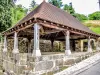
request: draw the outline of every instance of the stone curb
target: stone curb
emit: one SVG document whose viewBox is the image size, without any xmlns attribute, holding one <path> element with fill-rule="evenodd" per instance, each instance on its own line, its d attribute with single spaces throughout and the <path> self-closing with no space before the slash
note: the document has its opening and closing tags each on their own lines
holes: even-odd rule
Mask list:
<svg viewBox="0 0 100 75">
<path fill-rule="evenodd" d="M 54 74 L 55 75 L 76 75 L 82 72 L 83 71 L 84 71 L 92 66 L 96 64 L 100 61 L 100 53 L 96 54 L 95 55 L 88 58 L 77 64 L 66 69 L 58 73 Z"/>
</svg>

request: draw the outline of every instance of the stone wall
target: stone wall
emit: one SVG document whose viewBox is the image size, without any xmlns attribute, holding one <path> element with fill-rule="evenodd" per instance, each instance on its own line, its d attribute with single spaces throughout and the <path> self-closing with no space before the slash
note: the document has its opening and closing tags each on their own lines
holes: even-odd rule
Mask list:
<svg viewBox="0 0 100 75">
<path fill-rule="evenodd" d="M 47 40 L 40 40 L 40 50 L 43 52 L 51 52 L 64 51 L 65 49 L 64 50 L 65 46 L 64 48 L 64 43 L 59 41 L 54 41 L 54 46 L 52 51 L 51 45 L 51 41 Z M 18 45 L 20 53 L 27 53 L 28 51 L 28 44 L 27 46 L 28 42 L 26 39 L 26 41 L 21 38 L 20 38 L 18 42 Z M 8 51 L 11 53 L 13 49 L 13 45 L 14 41 L 13 39 L 8 39 Z M 33 39 L 31 42 L 31 53 L 33 50 L 34 44 L 33 43 Z"/>
<path fill-rule="evenodd" d="M 52 71 L 53 73 L 57 72 L 62 68 L 65 66 L 71 66 L 91 56 L 92 54 L 93 56 L 93 53 L 89 53 L 81 54 L 81 57 L 80 55 L 78 56 L 79 55 L 75 56 L 66 56 L 63 54 L 46 55 L 44 55 L 40 56 L 42 57 L 33 57 L 32 54 L 23 53 L 19 53 L 21 54 L 17 54 L 15 57 L 15 55 L 11 55 L 11 57 L 7 57 L 7 56 L 8 55 L 4 54 L 6 56 L 2 57 L 4 58 L 3 61 L 3 67 L 6 73 L 8 73 L 14 75 L 14 73 L 18 75 L 22 74 L 25 75 L 34 75 L 38 74 L 39 75 L 47 72 L 51 72 Z"/>
</svg>

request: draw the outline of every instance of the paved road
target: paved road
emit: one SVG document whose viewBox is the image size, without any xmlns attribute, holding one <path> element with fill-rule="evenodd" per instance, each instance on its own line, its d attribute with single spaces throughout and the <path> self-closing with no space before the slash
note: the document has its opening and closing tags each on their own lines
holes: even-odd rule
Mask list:
<svg viewBox="0 0 100 75">
<path fill-rule="evenodd" d="M 100 61 L 99 63 L 95 65 L 84 71 L 79 74 L 76 75 L 100 75 Z"/>
</svg>

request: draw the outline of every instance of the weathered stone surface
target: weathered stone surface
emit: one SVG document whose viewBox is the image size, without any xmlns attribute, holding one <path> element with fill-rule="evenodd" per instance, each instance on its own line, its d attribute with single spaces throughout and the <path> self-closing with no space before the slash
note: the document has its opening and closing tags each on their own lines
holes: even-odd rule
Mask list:
<svg viewBox="0 0 100 75">
<path fill-rule="evenodd" d="M 40 57 L 34 57 L 34 62 L 37 62 L 42 61 L 42 56 L 38 56 Z"/>
<path fill-rule="evenodd" d="M 26 65 L 27 64 L 27 60 L 20 60 L 20 65 Z"/>
<path fill-rule="evenodd" d="M 53 66 L 53 61 L 43 61 L 36 63 L 35 70 L 37 71 L 46 70 L 50 70 Z"/>
<path fill-rule="evenodd" d="M 46 55 L 42 56 L 42 60 L 51 60 L 62 59 L 64 56 L 64 54 L 56 54 L 52 55 Z"/>
<path fill-rule="evenodd" d="M 30 57 L 29 56 L 28 61 L 33 62 L 36 60 L 32 57 Z"/>
<path fill-rule="evenodd" d="M 8 62 L 8 71 L 13 71 L 14 67 L 15 64 L 11 62 Z"/>
<path fill-rule="evenodd" d="M 31 70 L 33 70 L 35 66 L 35 62 L 30 62 L 30 64 L 28 65 Z"/>
<path fill-rule="evenodd" d="M 53 58 L 50 54 L 49 56 L 47 55 L 43 56 L 42 55 L 42 59 L 45 61 L 46 60 L 52 60 Z"/>
<path fill-rule="evenodd" d="M 63 59 L 59 59 L 55 60 L 56 67 L 57 66 L 63 66 Z"/>
<path fill-rule="evenodd" d="M 27 59 L 28 55 L 27 53 L 20 53 L 19 55 L 20 59 Z"/>
<path fill-rule="evenodd" d="M 3 67 L 6 71 L 7 67 L 7 62 L 5 61 L 3 61 Z"/>
<path fill-rule="evenodd" d="M 75 60 L 75 63 L 79 63 L 81 61 L 81 57 L 77 57 Z"/>
<path fill-rule="evenodd" d="M 17 65 L 16 68 L 16 73 L 18 74 L 22 74 L 23 72 L 23 71 L 27 65 Z"/>
<path fill-rule="evenodd" d="M 75 64 L 75 60 L 73 59 L 66 59 L 68 60 L 64 61 L 64 65 L 71 65 Z"/>
</svg>

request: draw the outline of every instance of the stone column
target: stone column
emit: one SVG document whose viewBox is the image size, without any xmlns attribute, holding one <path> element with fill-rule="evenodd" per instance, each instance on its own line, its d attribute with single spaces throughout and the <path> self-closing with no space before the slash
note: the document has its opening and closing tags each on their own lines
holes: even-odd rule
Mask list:
<svg viewBox="0 0 100 75">
<path fill-rule="evenodd" d="M 88 43 L 88 52 L 92 52 L 92 50 L 90 42 L 91 42 L 90 38 L 89 36 Z"/>
<path fill-rule="evenodd" d="M 13 62 L 15 65 L 13 67 L 13 71 L 11 72 L 16 71 L 17 67 L 15 67 L 19 65 L 19 54 L 18 43 L 18 39 L 17 34 L 19 33 L 15 32 L 14 35 L 14 48 L 12 52 L 13 54 Z"/>
<path fill-rule="evenodd" d="M 36 22 L 34 25 L 34 45 L 33 56 L 41 56 L 41 52 L 39 48 L 39 31 L 40 27 Z"/>
<path fill-rule="evenodd" d="M 66 45 L 65 55 L 70 55 L 71 54 L 70 45 L 70 33 L 71 32 L 67 31 L 65 37 L 65 38 L 66 43 L 65 41 Z"/>
<path fill-rule="evenodd" d="M 16 54 L 19 53 L 18 46 L 18 41 L 17 32 L 15 32 L 14 35 L 14 48 L 12 52 L 12 53 Z"/>
<path fill-rule="evenodd" d="M 7 36 L 5 34 L 4 39 L 4 47 L 3 52 L 7 52 Z"/>
</svg>

